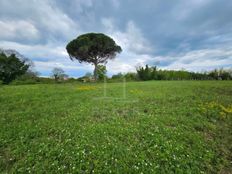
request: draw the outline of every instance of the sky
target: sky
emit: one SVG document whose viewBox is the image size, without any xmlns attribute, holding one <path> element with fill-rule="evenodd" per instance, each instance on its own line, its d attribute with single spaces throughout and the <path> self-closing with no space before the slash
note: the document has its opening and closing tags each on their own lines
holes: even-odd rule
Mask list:
<svg viewBox="0 0 232 174">
<path fill-rule="evenodd" d="M 117 44 L 121 46 L 123 50 L 115 59 L 110 61 L 106 65 L 109 76 L 121 72 L 131 72 L 135 71 L 136 67 L 147 64 L 151 66 L 157 66 L 162 69 L 171 69 L 176 70 L 183 69 L 197 72 L 208 71 L 217 68 L 232 68 L 232 0 L 131 0 L 22 0 L 0 0 L 0 48 L 7 49 L 14 49 L 33 61 L 35 70 L 39 72 L 41 76 L 50 76 L 53 68 L 58 67 L 64 69 L 67 74 L 72 77 L 78 77 L 82 76 L 87 72 L 93 72 L 93 66 L 88 64 L 70 60 L 65 48 L 67 43 L 84 33 L 93 32 L 106 34 L 113 38 Z"/>
</svg>

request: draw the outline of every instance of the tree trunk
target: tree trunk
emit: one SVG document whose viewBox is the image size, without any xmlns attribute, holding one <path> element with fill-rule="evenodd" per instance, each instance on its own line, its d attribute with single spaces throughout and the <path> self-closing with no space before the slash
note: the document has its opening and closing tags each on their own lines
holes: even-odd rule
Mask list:
<svg viewBox="0 0 232 174">
<path fill-rule="evenodd" d="M 97 70 L 98 72 L 98 64 L 96 63 L 93 65 L 95 66 L 94 69 L 94 80 L 97 81 L 98 77 Z"/>
</svg>

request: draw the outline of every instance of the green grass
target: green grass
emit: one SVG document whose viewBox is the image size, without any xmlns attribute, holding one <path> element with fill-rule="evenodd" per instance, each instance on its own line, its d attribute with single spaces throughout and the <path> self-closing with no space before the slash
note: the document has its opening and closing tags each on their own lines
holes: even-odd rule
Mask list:
<svg viewBox="0 0 232 174">
<path fill-rule="evenodd" d="M 232 171 L 232 82 L 228 81 L 152 81 L 148 82 L 131 82 L 126 85 L 126 95 L 123 99 L 123 85 L 119 83 L 107 84 L 106 98 L 103 97 L 103 84 L 72 84 L 5 86 L 0 86 L 0 173 L 132 173 L 228 173 Z"/>
</svg>

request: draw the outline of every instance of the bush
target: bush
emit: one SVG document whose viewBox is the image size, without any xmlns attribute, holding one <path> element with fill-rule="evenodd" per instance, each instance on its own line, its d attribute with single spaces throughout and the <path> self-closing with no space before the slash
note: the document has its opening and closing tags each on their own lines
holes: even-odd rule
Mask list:
<svg viewBox="0 0 232 174">
<path fill-rule="evenodd" d="M 18 59 L 15 54 L 9 55 L 11 56 L 6 56 L 5 54 L 1 53 L 0 56 L 0 78 L 3 82 L 4 84 L 8 84 L 14 80 L 18 77 L 21 76 L 26 73 L 30 65 L 27 64 L 26 61 Z"/>
</svg>

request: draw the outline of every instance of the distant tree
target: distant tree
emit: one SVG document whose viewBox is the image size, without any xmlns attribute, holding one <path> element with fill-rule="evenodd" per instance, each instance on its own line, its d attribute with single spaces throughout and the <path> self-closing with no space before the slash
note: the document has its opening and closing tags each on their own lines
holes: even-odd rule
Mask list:
<svg viewBox="0 0 232 174">
<path fill-rule="evenodd" d="M 141 80 L 145 80 L 145 76 L 144 73 L 145 75 L 144 71 L 145 72 L 143 67 L 140 66 L 136 68 L 137 74 L 138 74 L 138 78 Z"/>
<path fill-rule="evenodd" d="M 209 73 L 209 77 L 213 79 L 218 80 L 219 78 L 219 71 L 218 73 L 217 69 L 214 70 L 210 72 Z"/>
<path fill-rule="evenodd" d="M 0 56 L 0 80 L 2 80 L 4 84 L 8 84 L 15 79 L 20 76 L 26 73 L 30 65 L 26 64 L 24 60 L 21 60 L 14 55 L 16 54 L 13 54 L 8 57 L 3 53 L 1 53 Z"/>
<path fill-rule="evenodd" d="M 229 71 L 228 70 L 220 69 L 219 72 L 219 76 L 221 80 L 230 80 L 232 76 L 231 76 Z"/>
<path fill-rule="evenodd" d="M 113 39 L 101 33 L 88 33 L 79 36 L 67 44 L 66 49 L 71 59 L 71 60 L 76 59 L 81 63 L 84 62 L 90 63 L 94 65 L 94 77 L 96 81 L 97 79 L 98 65 L 103 63 L 107 63 L 108 60 L 115 58 L 116 54 L 121 52 L 122 51 L 121 47 L 117 45 Z"/>
<path fill-rule="evenodd" d="M 145 67 L 144 74 L 145 81 L 146 80 L 151 80 L 151 70 L 148 66 L 147 64 Z"/>
<path fill-rule="evenodd" d="M 157 67 L 155 66 L 153 67 L 151 67 L 151 74 L 150 77 L 151 75 L 151 79 L 156 80 L 157 80 Z"/>
<path fill-rule="evenodd" d="M 146 64 L 145 68 L 141 67 L 139 67 L 136 69 L 137 71 L 138 76 L 140 80 L 145 80 L 143 81 L 149 80 L 153 79 L 152 78 L 154 68 L 153 70 L 153 68 L 149 68 L 148 64 L 147 66 Z"/>
<path fill-rule="evenodd" d="M 63 79 L 68 77 L 68 74 L 67 76 L 62 68 L 54 68 L 52 71 L 52 76 L 55 80 L 56 82 L 61 80 L 65 80 Z"/>
</svg>

